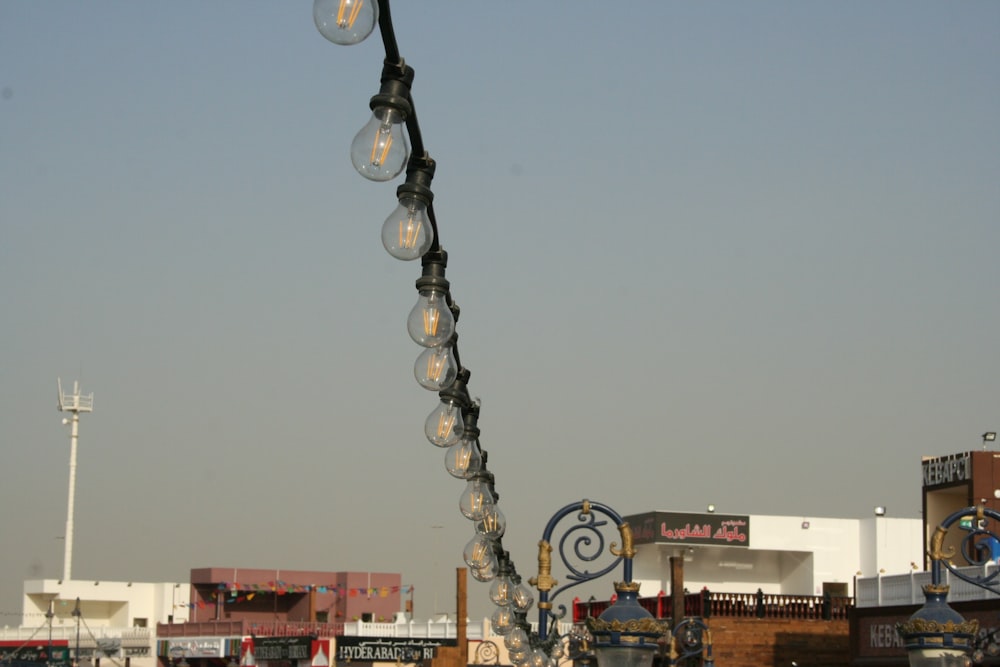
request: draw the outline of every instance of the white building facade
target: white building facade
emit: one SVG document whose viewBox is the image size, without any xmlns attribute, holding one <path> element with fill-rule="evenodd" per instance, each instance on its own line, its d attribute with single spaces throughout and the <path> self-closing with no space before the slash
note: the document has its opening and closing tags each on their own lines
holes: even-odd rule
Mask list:
<svg viewBox="0 0 1000 667">
<path fill-rule="evenodd" d="M 24 581 L 21 627 L 0 629 L 0 640 L 50 639 L 68 642 L 70 655 L 84 667 L 88 665 L 115 664 L 131 667 L 154 667 L 156 663 L 156 623 L 183 622 L 188 621 L 190 606 L 190 586 L 186 583 L 159 583 L 64 580 L 45 579 Z"/>
<path fill-rule="evenodd" d="M 922 563 L 922 520 L 874 516 L 863 519 L 848 519 L 792 516 L 737 515 L 656 511 L 625 517 L 631 526 L 638 552 L 634 561 L 634 579 L 640 582 L 642 594 L 648 596 L 671 591 L 671 559 L 683 559 L 683 585 L 690 593 L 706 589 L 736 593 L 753 593 L 761 589 L 765 594 L 853 596 L 855 577 L 876 576 L 881 572 L 908 571 Z"/>
</svg>

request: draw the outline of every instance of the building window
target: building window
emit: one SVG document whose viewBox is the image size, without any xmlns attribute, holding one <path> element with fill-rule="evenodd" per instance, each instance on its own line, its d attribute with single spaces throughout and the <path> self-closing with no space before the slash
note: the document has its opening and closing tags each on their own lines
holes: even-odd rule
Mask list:
<svg viewBox="0 0 1000 667">
<path fill-rule="evenodd" d="M 145 618 L 133 618 L 133 627 L 144 628 L 148 627 L 148 620 Z"/>
</svg>

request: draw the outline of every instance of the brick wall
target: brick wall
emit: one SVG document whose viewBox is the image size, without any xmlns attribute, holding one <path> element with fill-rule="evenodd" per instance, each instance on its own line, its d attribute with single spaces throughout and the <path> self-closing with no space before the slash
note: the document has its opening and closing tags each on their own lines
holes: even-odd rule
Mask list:
<svg viewBox="0 0 1000 667">
<path fill-rule="evenodd" d="M 713 657 L 718 667 L 791 667 L 794 661 L 800 667 L 844 667 L 850 663 L 848 620 L 788 619 L 765 619 L 717 616 L 707 619 L 713 641 Z M 435 659 L 425 667 L 464 667 L 473 656 L 463 654 L 458 647 L 439 647 Z M 508 664 L 505 651 L 500 657 L 500 664 Z M 658 662 L 665 667 L 668 661 L 663 659 Z"/>
<path fill-rule="evenodd" d="M 849 623 L 845 620 L 824 621 L 820 620 L 764 619 L 729 617 L 713 617 L 707 620 L 712 633 L 713 645 L 713 656 L 717 665 L 727 667 L 790 667 L 794 661 L 800 667 L 842 667 L 849 664 Z"/>
</svg>

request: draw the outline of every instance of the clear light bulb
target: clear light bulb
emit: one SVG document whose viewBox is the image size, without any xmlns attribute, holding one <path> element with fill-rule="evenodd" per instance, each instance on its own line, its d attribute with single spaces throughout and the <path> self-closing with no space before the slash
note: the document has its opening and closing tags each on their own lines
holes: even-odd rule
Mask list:
<svg viewBox="0 0 1000 667">
<path fill-rule="evenodd" d="M 434 238 L 433 229 L 428 218 L 426 202 L 416 197 L 404 197 L 399 200 L 399 204 L 387 218 L 382 226 L 381 237 L 383 245 L 390 255 L 400 260 L 409 261 L 422 257 L 430 247 Z"/>
<path fill-rule="evenodd" d="M 455 359 L 452 345 L 447 343 L 438 347 L 427 348 L 418 357 L 414 365 L 414 375 L 419 384 L 426 389 L 433 391 L 440 391 L 452 385 L 457 376 L 458 370 L 458 365 Z"/>
<path fill-rule="evenodd" d="M 529 663 L 530 649 L 526 647 L 514 650 L 508 652 L 508 656 L 511 662 L 514 667 L 529 667 Z"/>
<path fill-rule="evenodd" d="M 470 479 L 460 499 L 459 508 L 463 515 L 467 518 L 474 521 L 480 521 L 492 511 L 494 504 L 492 495 L 487 485 L 476 477 Z"/>
<path fill-rule="evenodd" d="M 464 423 L 460 408 L 452 401 L 441 401 L 438 405 L 430 414 L 425 422 L 425 435 L 431 443 L 439 447 L 450 447 L 458 442 L 464 430 Z"/>
<path fill-rule="evenodd" d="M 475 528 L 476 532 L 495 540 L 498 540 L 503 537 L 506 527 L 506 520 L 504 515 L 500 509 L 494 503 L 489 511 L 484 514 L 483 518 L 477 521 Z"/>
<path fill-rule="evenodd" d="M 466 545 L 463 551 L 463 559 L 470 569 L 475 570 L 480 569 L 489 565 L 491 559 L 495 560 L 495 556 L 493 552 L 493 542 L 484 536 L 476 535 Z"/>
<path fill-rule="evenodd" d="M 412 340 L 421 346 L 431 348 L 441 346 L 450 340 L 455 329 L 455 322 L 454 317 L 447 303 L 447 296 L 439 290 L 431 288 L 420 289 L 418 300 L 407 318 L 407 328 Z"/>
<path fill-rule="evenodd" d="M 529 587 L 522 583 L 518 582 L 515 586 L 512 595 L 512 604 L 518 611 L 525 612 L 531 609 L 534 602 L 533 595 Z"/>
<path fill-rule="evenodd" d="M 493 613 L 491 617 L 491 626 L 494 633 L 498 635 L 504 636 L 513 630 L 515 622 L 514 614 L 509 606 L 503 606 L 497 608 Z"/>
<path fill-rule="evenodd" d="M 475 442 L 464 438 L 456 444 L 451 446 L 446 453 L 445 460 L 446 468 L 451 475 L 457 478 L 466 479 L 480 470 L 482 463 L 482 457 Z"/>
<path fill-rule="evenodd" d="M 542 648 L 537 648 L 531 651 L 529 658 L 529 664 L 532 667 L 548 667 L 549 661 L 549 657 Z"/>
<path fill-rule="evenodd" d="M 403 124 L 405 120 L 404 116 L 399 110 L 386 106 L 375 107 L 369 121 L 356 135 L 351 146 L 351 159 L 356 170 L 367 179 L 380 182 L 391 180 L 403 171 L 409 156 L 407 137 Z"/>
<path fill-rule="evenodd" d="M 499 574 L 493 581 L 490 587 L 489 594 L 491 601 L 498 606 L 507 606 L 511 605 L 514 586 L 509 575 L 505 574 Z"/>
<path fill-rule="evenodd" d="M 509 652 L 520 652 L 525 653 L 529 645 L 529 639 L 526 631 L 521 626 L 516 626 L 504 637 L 504 643 Z"/>
<path fill-rule="evenodd" d="M 495 577 L 498 571 L 498 565 L 496 559 L 493 557 L 492 562 L 481 568 L 477 569 L 470 569 L 470 573 L 477 581 L 484 582 L 489 582 Z"/>
<path fill-rule="evenodd" d="M 361 42 L 372 32 L 378 21 L 378 6 L 376 0 L 314 0 L 313 16 L 316 27 L 324 37 L 335 44 L 344 45 L 353 45 Z"/>
</svg>

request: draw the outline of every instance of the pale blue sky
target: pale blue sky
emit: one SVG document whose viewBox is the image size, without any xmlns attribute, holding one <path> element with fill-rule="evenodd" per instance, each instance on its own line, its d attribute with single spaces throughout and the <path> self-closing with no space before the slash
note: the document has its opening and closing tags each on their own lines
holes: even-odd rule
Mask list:
<svg viewBox="0 0 1000 667">
<path fill-rule="evenodd" d="M 920 509 L 919 457 L 980 448 L 982 431 L 998 429 L 1000 249 L 1000 2 L 592 2 L 570 3 L 398 2 L 393 11 L 402 56 L 417 70 L 413 91 L 427 148 L 438 163 L 435 204 L 460 319 L 461 353 L 482 403 L 482 437 L 510 525 L 504 542 L 524 576 L 533 573 L 534 546 L 550 514 L 568 502 L 590 496 L 626 514 L 657 509 L 738 513 L 863 517 L 882 504 L 892 516 L 917 517 Z M 443 453 L 424 440 L 421 424 L 437 401 L 411 378 L 418 350 L 404 330 L 420 265 L 395 261 L 382 250 L 378 228 L 395 203 L 393 184 L 371 184 L 352 171 L 347 150 L 377 88 L 382 55 L 377 33 L 356 48 L 331 45 L 314 29 L 309 1 L 0 2 L 0 466 L 5 472 L 0 491 L 0 623 L 12 623 L 22 579 L 62 575 L 69 439 L 54 405 L 56 377 L 95 393 L 95 412 L 83 418 L 78 474 L 73 574 L 81 579 L 186 580 L 190 568 L 212 566 L 398 571 L 415 587 L 418 616 L 444 607 L 472 527 L 456 510 L 462 484 L 444 472 Z M 472 582 L 472 612 L 489 611 L 485 585 Z"/>
</svg>

